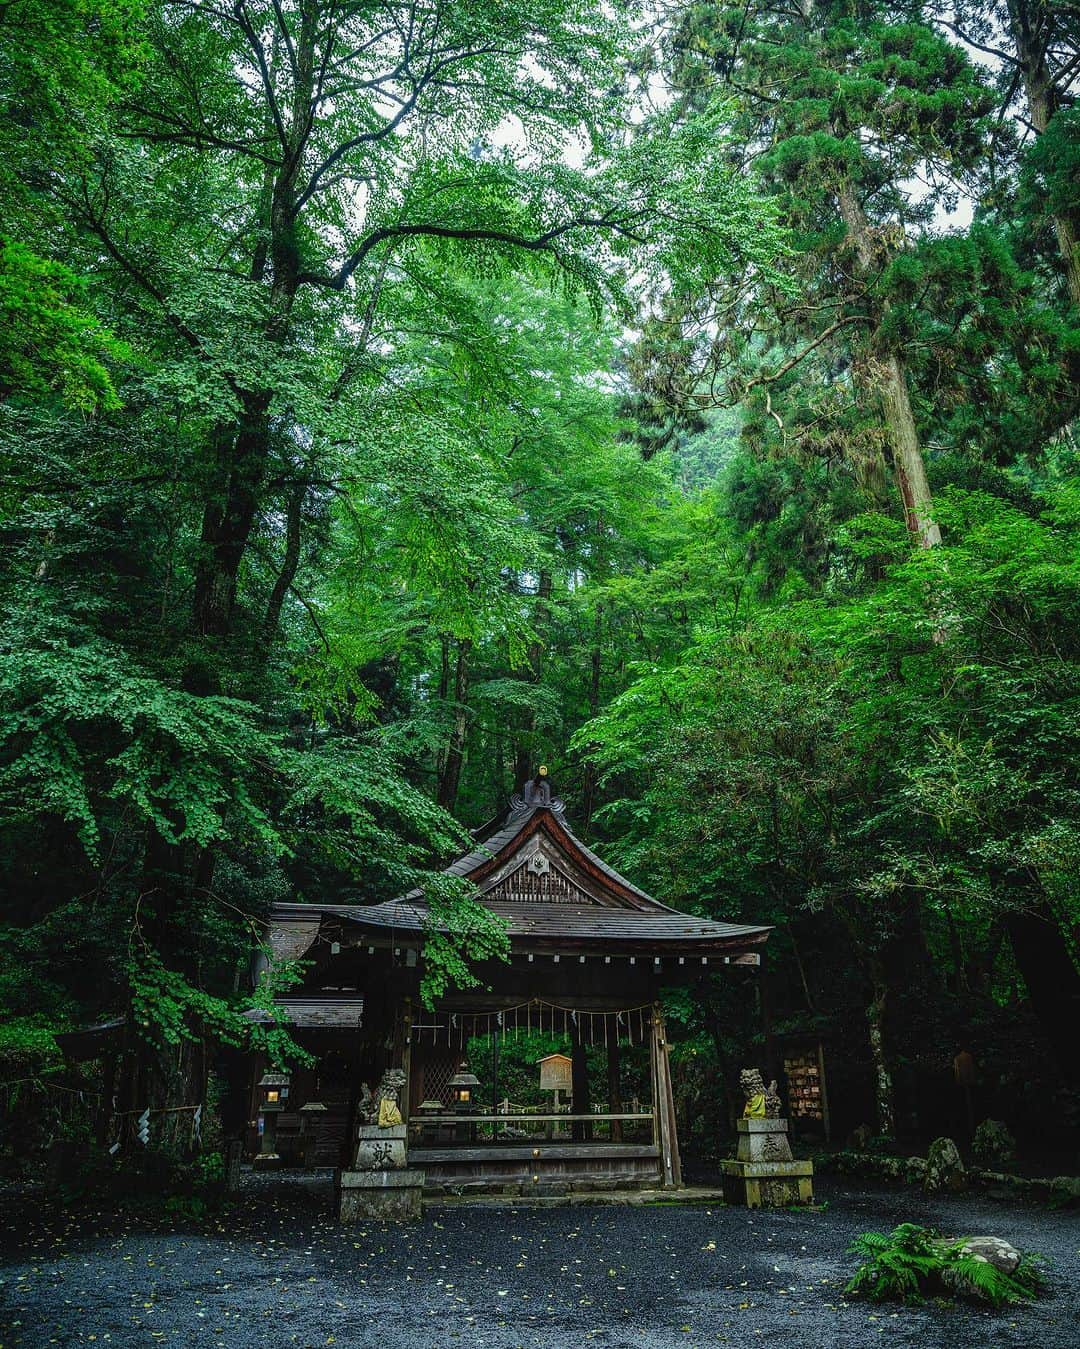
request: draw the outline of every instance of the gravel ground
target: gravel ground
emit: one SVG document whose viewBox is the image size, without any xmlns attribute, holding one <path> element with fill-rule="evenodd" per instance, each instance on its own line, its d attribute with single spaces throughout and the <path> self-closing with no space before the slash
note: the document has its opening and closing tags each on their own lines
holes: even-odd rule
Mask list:
<svg viewBox="0 0 1080 1349">
<path fill-rule="evenodd" d="M 223 1346 L 257 1349 L 433 1349 L 448 1346 L 641 1349 L 714 1345 L 859 1346 L 881 1343 L 936 1349 L 1080 1346 L 1080 1220 L 1075 1214 L 1009 1205 L 975 1197 L 930 1201 L 912 1192 L 859 1191 L 819 1182 L 822 1210 L 759 1212 L 720 1207 L 431 1208 L 422 1223 L 404 1229 L 369 1223 L 345 1229 L 332 1219 L 326 1181 L 272 1188 L 260 1177 L 227 1222 L 192 1228 L 51 1220 L 41 1209 L 9 1236 L 0 1271 L 0 1348 L 54 1344 Z M 1034 1307 L 998 1315 L 973 1307 L 878 1308 L 844 1301 L 840 1291 L 852 1265 L 844 1250 L 855 1233 L 912 1219 L 952 1233 L 993 1233 L 1051 1261 L 1052 1295 Z"/>
</svg>

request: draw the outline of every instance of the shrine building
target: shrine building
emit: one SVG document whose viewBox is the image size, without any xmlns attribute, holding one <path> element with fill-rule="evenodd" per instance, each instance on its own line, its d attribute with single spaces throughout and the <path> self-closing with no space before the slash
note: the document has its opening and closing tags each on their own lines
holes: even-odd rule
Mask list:
<svg viewBox="0 0 1080 1349">
<path fill-rule="evenodd" d="M 314 1058 L 316 1065 L 282 1077 L 255 1071 L 249 1112 L 253 1121 L 273 1092 L 275 1144 L 285 1162 L 348 1167 L 356 1129 L 362 1082 L 374 1087 L 387 1068 L 402 1069 L 408 1167 L 423 1172 L 425 1194 L 453 1191 L 679 1187 L 683 1182 L 660 989 L 693 982 L 726 966 L 757 965 L 771 928 L 706 920 L 674 909 L 646 894 L 611 868 L 574 835 L 545 777 L 538 774 L 514 797 L 508 814 L 477 833 L 475 847 L 445 870 L 471 883 L 481 904 L 507 924 L 510 960 L 481 963 L 476 988 L 450 991 L 429 1011 L 420 1000 L 424 942 L 435 921 L 422 891 L 370 906 L 278 902 L 271 911 L 269 943 L 276 958 L 310 961 L 304 983 L 275 1004 L 275 1017 Z M 568 1052 L 539 1055 L 536 1070 L 546 1104 L 515 1105 L 500 1082 L 500 1068 L 515 1041 L 529 1032 L 550 1033 Z"/>
</svg>

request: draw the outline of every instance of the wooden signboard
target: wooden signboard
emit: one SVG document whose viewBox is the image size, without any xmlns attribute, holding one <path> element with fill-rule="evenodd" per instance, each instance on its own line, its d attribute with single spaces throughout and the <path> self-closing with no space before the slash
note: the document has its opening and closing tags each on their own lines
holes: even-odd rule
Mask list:
<svg viewBox="0 0 1080 1349">
<path fill-rule="evenodd" d="M 784 1070 L 787 1081 L 788 1107 L 791 1120 L 820 1125 L 828 1142 L 830 1130 L 822 1047 L 820 1043 L 786 1051 L 784 1058 Z"/>
<path fill-rule="evenodd" d="M 572 1092 L 572 1058 L 561 1054 L 553 1054 L 539 1060 L 540 1074 L 540 1089 L 549 1091 Z"/>
</svg>

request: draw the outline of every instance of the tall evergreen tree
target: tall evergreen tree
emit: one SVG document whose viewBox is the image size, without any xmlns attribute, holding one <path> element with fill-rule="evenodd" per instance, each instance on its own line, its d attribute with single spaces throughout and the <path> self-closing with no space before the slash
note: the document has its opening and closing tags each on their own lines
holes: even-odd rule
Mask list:
<svg viewBox="0 0 1080 1349">
<path fill-rule="evenodd" d="M 1075 108 L 1076 89 L 1080 86 L 1080 21 L 1073 6 L 1049 0 L 1003 0 L 988 4 L 963 3 L 933 8 L 935 20 L 983 56 L 997 70 L 1002 108 L 998 121 L 1017 116 L 1036 140 L 1029 158 L 1044 183 L 1044 204 L 1055 233 L 1068 293 L 1074 305 L 1080 306 L 1080 202 L 1075 185 L 1080 177 L 1080 135 Z"/>
<path fill-rule="evenodd" d="M 748 350 L 756 369 L 738 381 L 743 391 L 757 390 L 782 438 L 790 433 L 778 409 L 785 390 L 822 380 L 830 393 L 793 417 L 792 437 L 827 448 L 833 431 L 865 465 L 870 479 L 882 457 L 888 459 L 912 536 L 924 545 L 939 543 L 905 337 L 894 320 L 894 264 L 912 247 L 912 237 L 980 171 L 995 97 L 961 49 L 938 32 L 918 5 L 896 12 L 888 5 L 823 1 L 801 5 L 690 6 L 670 33 L 668 67 L 682 106 L 690 107 L 707 92 L 725 88 L 734 101 L 733 122 L 736 144 L 770 185 L 793 235 L 799 295 L 755 293 L 743 312 L 756 336 Z M 769 365 L 761 358 L 775 346 L 781 356 Z M 769 300 L 764 328 L 758 321 L 763 299 Z M 739 377 L 739 352 L 730 374 Z"/>
</svg>

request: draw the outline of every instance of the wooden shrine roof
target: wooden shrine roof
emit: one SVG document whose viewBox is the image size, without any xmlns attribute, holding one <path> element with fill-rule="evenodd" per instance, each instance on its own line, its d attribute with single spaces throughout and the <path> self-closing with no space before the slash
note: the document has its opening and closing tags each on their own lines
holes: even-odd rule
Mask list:
<svg viewBox="0 0 1080 1349">
<path fill-rule="evenodd" d="M 661 948 L 672 954 L 720 953 L 757 946 L 766 940 L 771 928 L 706 920 L 673 911 L 665 914 L 620 911 L 601 907 L 533 904 L 518 906 L 485 903 L 485 907 L 506 921 L 512 949 L 554 951 L 585 946 L 620 955 L 649 955 Z M 429 913 L 424 901 L 395 900 L 372 906 L 325 905 L 275 905 L 274 914 L 286 917 L 285 910 L 301 909 L 345 921 L 370 931 L 384 945 L 387 937 L 400 946 L 420 945 Z"/>
<path fill-rule="evenodd" d="M 516 797 L 508 819 L 472 850 L 445 868 L 445 873 L 475 881 L 479 902 L 507 923 L 512 952 L 576 951 L 627 956 L 708 956 L 746 951 L 764 943 L 771 930 L 769 926 L 721 922 L 686 914 L 656 900 L 611 868 L 572 833 L 565 821 L 562 805 L 556 798 L 533 804 Z M 419 946 L 430 920 L 423 892 L 417 890 L 396 899 L 371 906 L 341 905 L 276 904 L 271 914 L 273 945 L 294 951 L 296 944 L 311 945 L 321 921 L 333 920 L 366 931 L 373 945 Z"/>
<path fill-rule="evenodd" d="M 300 1028 L 327 1029 L 355 1029 L 361 1024 L 364 1002 L 362 997 L 355 996 L 350 999 L 312 998 L 285 998 L 275 1001 L 274 1005 L 277 1016 L 273 1016 L 265 1008 L 252 1009 L 244 1014 L 245 1019 L 256 1024 L 285 1024 Z"/>
<path fill-rule="evenodd" d="M 478 878 L 488 873 L 493 860 L 506 853 L 516 844 L 525 841 L 547 820 L 549 833 L 557 829 L 574 851 L 596 871 L 601 882 L 605 880 L 627 894 L 635 896 L 649 905 L 667 908 L 623 877 L 607 864 L 574 835 L 566 823 L 561 803 L 557 799 L 550 807 L 536 806 L 512 809 L 506 823 L 498 831 L 485 837 L 481 843 L 469 853 L 459 858 L 445 869 L 447 874 L 465 876 L 476 873 Z M 420 893 L 414 891 L 411 898 Z"/>
<path fill-rule="evenodd" d="M 96 1024 L 55 1033 L 54 1037 L 64 1056 L 72 1061 L 85 1061 L 117 1052 L 122 1048 L 125 1019 L 121 1017 Z"/>
</svg>

